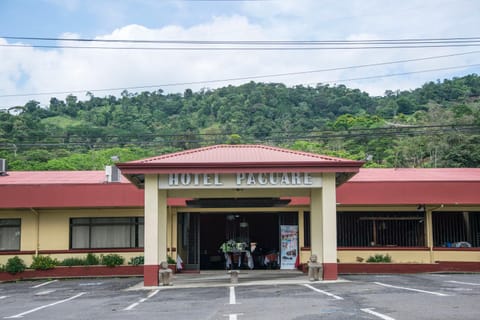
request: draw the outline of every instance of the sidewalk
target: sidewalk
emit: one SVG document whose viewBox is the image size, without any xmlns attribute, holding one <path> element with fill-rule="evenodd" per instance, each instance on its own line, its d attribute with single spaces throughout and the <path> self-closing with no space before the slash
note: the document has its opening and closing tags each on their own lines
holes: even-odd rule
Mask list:
<svg viewBox="0 0 480 320">
<path fill-rule="evenodd" d="M 294 270 L 241 270 L 238 279 L 238 283 L 234 284 L 230 283 L 230 276 L 227 271 L 202 271 L 199 273 L 180 273 L 174 274 L 172 286 L 159 286 L 147 287 L 143 286 L 143 282 L 133 287 L 129 288 L 129 290 L 171 289 L 180 288 L 224 287 L 235 286 L 270 285 L 304 284 L 313 282 L 308 280 L 308 276 L 300 271 Z M 339 280 L 321 281 L 315 283 L 345 282 L 346 280 L 338 279 Z"/>
</svg>

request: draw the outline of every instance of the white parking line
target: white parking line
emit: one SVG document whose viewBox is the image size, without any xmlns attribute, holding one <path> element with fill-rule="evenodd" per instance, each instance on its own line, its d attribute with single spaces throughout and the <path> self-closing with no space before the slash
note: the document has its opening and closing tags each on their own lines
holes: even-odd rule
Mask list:
<svg viewBox="0 0 480 320">
<path fill-rule="evenodd" d="M 480 283 L 471 283 L 467 282 L 455 281 L 451 280 L 453 281 L 444 281 L 446 282 L 458 284 L 470 285 L 475 286 L 480 286 Z"/>
<path fill-rule="evenodd" d="M 230 287 L 229 302 L 229 304 L 236 304 L 235 288 L 234 287 Z"/>
<path fill-rule="evenodd" d="M 377 312 L 372 310 L 374 308 L 363 308 L 365 309 L 361 309 L 361 311 L 371 314 L 385 320 L 396 320 L 393 318 L 388 316 Z"/>
<path fill-rule="evenodd" d="M 37 293 L 34 294 L 36 295 L 46 295 L 52 293 L 56 291 L 55 289 L 51 289 L 53 290 L 49 290 L 41 291 Z"/>
<path fill-rule="evenodd" d="M 305 287 L 310 288 L 310 289 L 315 291 L 326 295 L 334 298 L 338 300 L 345 300 L 341 297 L 337 296 L 333 294 L 316 288 L 308 284 L 304 284 Z"/>
<path fill-rule="evenodd" d="M 140 299 L 138 302 L 134 303 L 123 309 L 124 311 L 128 311 L 131 310 L 137 306 L 141 303 L 145 302 L 146 301 L 156 295 L 160 290 L 158 289 L 154 291 L 153 291 L 145 298 Z"/>
<path fill-rule="evenodd" d="M 445 296 L 443 297 L 449 296 L 449 295 L 442 293 L 430 291 L 423 290 L 412 288 L 403 287 L 386 284 L 378 282 L 374 282 L 375 284 L 386 287 L 399 289 L 417 292 L 430 294 L 440 296 Z"/>
<path fill-rule="evenodd" d="M 9 296 L 0 296 L 0 300 L 7 298 Z"/>
<path fill-rule="evenodd" d="M 7 317 L 3 317 L 6 319 L 13 318 L 20 318 L 24 316 L 25 315 L 44 309 L 59 304 L 70 301 L 79 297 L 85 294 L 86 294 L 86 292 L 82 292 L 78 294 L 69 298 L 62 300 L 46 305 L 35 308 L 16 315 L 11 316 Z"/>
<path fill-rule="evenodd" d="M 95 282 L 91 283 L 80 283 L 79 286 L 98 286 L 103 284 L 103 282 Z"/>
<path fill-rule="evenodd" d="M 30 287 L 33 288 L 37 288 L 47 285 L 51 283 L 57 282 L 59 280 L 53 280 L 45 282 L 44 282 L 38 285 Z"/>
</svg>

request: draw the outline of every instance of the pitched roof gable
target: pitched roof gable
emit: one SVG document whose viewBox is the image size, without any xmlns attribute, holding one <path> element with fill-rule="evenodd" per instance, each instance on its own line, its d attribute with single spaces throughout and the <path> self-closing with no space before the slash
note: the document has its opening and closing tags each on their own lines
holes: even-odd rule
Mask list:
<svg viewBox="0 0 480 320">
<path fill-rule="evenodd" d="M 254 163 L 265 162 L 269 163 L 280 162 L 323 162 L 336 163 L 351 162 L 351 160 L 304 152 L 269 146 L 263 145 L 216 145 L 206 147 L 188 150 L 149 158 L 130 162 L 131 163 L 159 163 L 213 163 Z"/>
</svg>

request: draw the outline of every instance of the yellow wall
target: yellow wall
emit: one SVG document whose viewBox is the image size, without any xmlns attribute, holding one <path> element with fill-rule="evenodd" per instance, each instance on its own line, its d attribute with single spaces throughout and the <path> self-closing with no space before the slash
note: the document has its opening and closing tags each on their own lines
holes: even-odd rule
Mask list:
<svg viewBox="0 0 480 320">
<path fill-rule="evenodd" d="M 21 219 L 21 238 L 20 249 L 24 251 L 31 251 L 36 249 L 36 217 L 32 211 L 28 210 L 0 210 L 0 219 Z M 0 264 L 2 257 L 0 254 Z"/>
<path fill-rule="evenodd" d="M 480 251 L 455 251 L 453 248 L 452 250 L 444 251 L 434 251 L 433 253 L 434 259 L 434 261 L 452 261 L 475 262 L 479 262 L 480 264 Z"/>
<path fill-rule="evenodd" d="M 392 263 L 430 263 L 430 252 L 426 250 L 390 250 L 367 250 L 338 250 L 338 261 L 341 263 L 354 263 L 361 262 L 356 259 L 359 258 L 363 259 L 363 262 L 366 262 L 369 257 L 378 254 L 386 255 L 387 254 L 392 257 Z"/>
<path fill-rule="evenodd" d="M 31 263 L 32 254 L 37 250 L 37 213 L 40 224 L 38 239 L 38 250 L 69 250 L 69 224 L 70 218 L 90 217 L 109 217 L 144 216 L 144 208 L 110 208 L 108 209 L 40 209 L 36 210 L 24 209 L 0 209 L 0 219 L 11 218 L 21 219 L 21 251 L 29 251 L 25 254 L 18 254 L 27 264 Z M 357 263 L 357 257 L 361 257 L 366 261 L 368 257 L 377 254 L 389 254 L 392 258 L 394 263 L 428 263 L 438 261 L 475 261 L 480 262 L 480 251 L 457 251 L 453 250 L 443 251 L 403 250 L 366 250 L 338 250 L 337 255 L 339 263 Z M 193 210 L 188 208 L 173 208 L 169 210 L 168 227 L 168 248 L 174 248 L 180 252 L 182 248 L 177 247 L 177 212 Z M 415 206 L 352 207 L 339 206 L 336 211 L 362 211 L 366 212 L 381 211 L 411 211 L 416 210 Z M 239 212 L 252 211 L 299 211 L 301 217 L 303 211 L 310 211 L 308 207 L 286 208 L 262 208 L 239 208 L 231 209 Z M 70 257 L 84 257 L 86 253 L 73 253 L 52 254 L 51 256 L 60 260 Z M 143 255 L 143 252 L 122 252 L 118 254 L 125 257 L 127 263 L 130 257 Z M 303 250 L 300 254 L 300 263 L 306 263 L 312 252 Z M 201 212 L 225 212 L 229 210 L 220 209 L 195 209 Z M 0 264 L 5 264 L 8 259 L 14 255 L 0 255 Z M 458 208 L 459 210 L 480 211 L 479 207 Z M 299 240 L 303 239 L 303 228 L 299 228 Z M 441 208 L 440 210 L 454 211 L 451 208 Z M 175 258 L 176 252 L 168 253 Z M 303 247 L 300 241 L 298 246 Z M 110 252 L 101 252 L 105 255 Z"/>
<path fill-rule="evenodd" d="M 39 222 L 38 250 L 69 250 L 69 231 L 70 218 L 93 217 L 128 217 L 143 216 L 143 208 L 132 208 L 128 209 L 113 208 L 109 209 L 44 209 L 32 210 L 28 209 L 20 210 L 0 210 L 0 219 L 13 218 L 21 218 L 21 241 L 20 248 L 21 252 L 13 255 L 0 255 L 0 264 L 5 264 L 9 258 L 17 255 L 23 259 L 27 265 L 31 265 L 32 257 L 37 248 L 37 218 Z M 60 260 L 70 257 L 84 257 L 86 253 L 73 253 L 52 254 L 51 257 Z M 126 258 L 126 264 L 130 258 L 136 256 L 143 255 L 143 252 L 122 252 L 118 253 Z M 102 252 L 102 254 L 107 254 L 110 252 Z"/>
<path fill-rule="evenodd" d="M 143 209 L 62 209 L 60 210 L 37 210 L 40 215 L 40 250 L 69 250 L 69 228 L 70 218 L 93 217 L 124 217 L 143 216 Z"/>
</svg>

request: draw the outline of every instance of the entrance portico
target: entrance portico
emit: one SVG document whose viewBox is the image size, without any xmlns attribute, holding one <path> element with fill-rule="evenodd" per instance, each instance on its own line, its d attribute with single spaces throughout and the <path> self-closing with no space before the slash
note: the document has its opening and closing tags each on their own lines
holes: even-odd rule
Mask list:
<svg viewBox="0 0 480 320">
<path fill-rule="evenodd" d="M 311 237 L 310 252 L 317 255 L 319 262 L 323 264 L 324 279 L 337 279 L 336 199 L 336 187 L 358 172 L 363 162 L 344 159 L 260 145 L 218 145 L 169 154 L 127 163 L 117 164 L 123 174 L 139 188 L 145 188 L 145 248 L 144 285 L 149 286 L 158 285 L 158 272 L 160 263 L 167 260 L 167 254 L 175 255 L 177 251 L 176 244 L 177 217 L 175 208 L 168 205 L 168 200 L 182 198 L 198 200 L 207 199 L 278 199 L 294 197 L 310 197 L 310 231 Z"/>
</svg>

